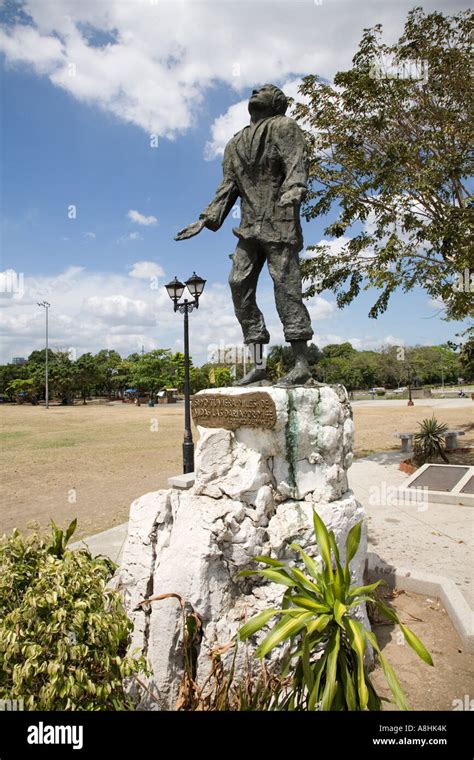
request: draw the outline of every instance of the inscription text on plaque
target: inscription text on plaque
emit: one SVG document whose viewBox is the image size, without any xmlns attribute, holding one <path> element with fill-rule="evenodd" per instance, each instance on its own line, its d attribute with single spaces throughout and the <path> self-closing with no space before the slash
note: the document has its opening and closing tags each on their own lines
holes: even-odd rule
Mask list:
<svg viewBox="0 0 474 760">
<path fill-rule="evenodd" d="M 232 430 L 245 426 L 250 427 L 273 428 L 276 422 L 276 410 L 274 401 L 270 395 L 264 392 L 253 392 L 232 395 L 216 394 L 194 395 L 191 399 L 191 407 L 193 419 L 196 425 L 213 428 L 223 428 Z"/>
</svg>

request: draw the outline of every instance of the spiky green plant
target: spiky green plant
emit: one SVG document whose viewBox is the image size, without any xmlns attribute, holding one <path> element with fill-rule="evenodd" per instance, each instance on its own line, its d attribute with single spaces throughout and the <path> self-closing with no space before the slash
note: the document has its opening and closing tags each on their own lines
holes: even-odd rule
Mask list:
<svg viewBox="0 0 474 760">
<path fill-rule="evenodd" d="M 252 618 L 239 629 L 240 640 L 246 640 L 266 626 L 273 617 L 280 618 L 257 648 L 255 653 L 260 659 L 285 642 L 289 643 L 289 652 L 284 660 L 283 674 L 291 672 L 295 675 L 289 688 L 275 697 L 279 710 L 382 710 L 382 702 L 371 681 L 365 659 L 367 644 L 371 644 L 379 661 L 396 703 L 401 710 L 408 709 L 405 697 L 393 669 L 382 654 L 375 635 L 354 617 L 355 609 L 365 603 L 375 604 L 382 614 L 400 628 L 407 642 L 426 664 L 433 665 L 431 657 L 424 645 L 410 629 L 400 622 L 396 614 L 382 603 L 373 593 L 382 581 L 357 587 L 351 585 L 350 564 L 359 547 L 362 523 L 356 524 L 349 532 L 346 544 L 346 563 L 342 566 L 333 531 L 328 531 L 317 512 L 313 511 L 314 532 L 321 559 L 319 564 L 297 544 L 291 544 L 291 548 L 298 553 L 304 564 L 306 573 L 294 565 L 278 561 L 270 557 L 259 556 L 254 559 L 265 564 L 266 569 L 242 571 L 240 575 L 258 574 L 268 580 L 286 587 L 281 608 L 267 609 Z"/>
<path fill-rule="evenodd" d="M 448 464 L 449 462 L 445 452 L 445 435 L 448 429 L 448 425 L 444 423 L 440 423 L 433 415 L 431 419 L 427 418 L 422 421 L 419 425 L 419 431 L 415 434 L 413 439 L 414 455 L 415 462 L 419 465 L 429 462 L 440 456 L 443 461 Z"/>
</svg>

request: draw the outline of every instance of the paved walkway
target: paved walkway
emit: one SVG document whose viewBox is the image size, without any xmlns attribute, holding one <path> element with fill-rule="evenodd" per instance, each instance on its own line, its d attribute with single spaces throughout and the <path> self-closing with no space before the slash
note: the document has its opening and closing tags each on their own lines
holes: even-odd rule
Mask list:
<svg viewBox="0 0 474 760">
<path fill-rule="evenodd" d="M 357 498 L 364 506 L 368 517 L 369 549 L 386 562 L 395 566 L 401 566 L 428 573 L 445 576 L 454 581 L 474 609 L 474 596 L 472 587 L 474 512 L 472 507 L 437 504 L 401 504 L 395 502 L 395 489 L 408 477 L 397 468 L 403 455 L 399 452 L 388 451 L 355 460 L 349 471 L 349 483 Z M 94 554 L 105 554 L 119 564 L 127 532 L 127 522 L 83 540 Z M 80 546 L 83 542 L 77 542 L 74 547 Z"/>
<path fill-rule="evenodd" d="M 468 413 L 472 414 L 474 409 L 474 402 L 469 395 L 464 398 L 418 398 L 413 399 L 415 407 L 420 406 L 439 408 L 454 408 L 465 407 Z M 389 399 L 385 400 L 376 398 L 373 400 L 351 400 L 351 406 L 360 407 L 360 406 L 369 407 L 407 407 L 407 399 Z"/>
<path fill-rule="evenodd" d="M 349 472 L 349 483 L 357 498 L 364 505 L 368 518 L 369 550 L 377 554 L 384 561 L 395 566 L 411 568 L 427 573 L 445 576 L 454 581 L 474 609 L 474 595 L 472 586 L 474 521 L 474 509 L 470 507 L 433 503 L 426 504 L 396 503 L 395 490 L 408 477 L 397 468 L 403 455 L 399 452 L 382 452 L 355 461 Z"/>
</svg>

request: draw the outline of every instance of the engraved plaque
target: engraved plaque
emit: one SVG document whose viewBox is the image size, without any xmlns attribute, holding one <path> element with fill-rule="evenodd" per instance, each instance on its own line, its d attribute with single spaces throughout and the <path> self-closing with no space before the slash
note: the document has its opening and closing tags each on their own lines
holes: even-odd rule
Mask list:
<svg viewBox="0 0 474 760">
<path fill-rule="evenodd" d="M 231 395 L 217 394 L 208 394 L 191 396 L 191 407 L 193 419 L 196 425 L 212 428 L 222 428 L 234 430 L 240 427 L 267 428 L 274 428 L 276 421 L 276 410 L 274 400 L 267 392 L 253 392 L 242 394 Z"/>
</svg>

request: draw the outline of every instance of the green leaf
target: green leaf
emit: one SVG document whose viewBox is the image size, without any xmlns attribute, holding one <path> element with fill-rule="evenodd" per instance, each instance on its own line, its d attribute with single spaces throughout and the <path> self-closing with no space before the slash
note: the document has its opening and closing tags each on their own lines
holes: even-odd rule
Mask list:
<svg viewBox="0 0 474 760">
<path fill-rule="evenodd" d="M 315 510 L 313 508 L 313 521 L 315 536 L 317 541 L 321 556 L 325 565 L 330 578 L 332 578 L 331 554 L 329 536 L 326 526 Z"/>
<path fill-rule="evenodd" d="M 298 586 L 302 586 L 307 589 L 314 593 L 319 594 L 320 592 L 320 587 L 314 583 L 304 575 L 304 573 L 296 567 L 291 567 L 287 569 L 295 578 Z"/>
<path fill-rule="evenodd" d="M 322 676 L 326 666 L 328 655 L 327 650 L 316 664 L 313 671 L 314 675 L 314 685 L 309 698 L 308 705 L 308 710 L 310 711 L 314 710 L 316 704 L 321 701 L 319 690 L 320 685 Z"/>
<path fill-rule="evenodd" d="M 64 538 L 64 545 L 65 547 L 76 530 L 77 524 L 77 518 L 76 518 L 71 521 L 71 522 L 66 531 Z"/>
<path fill-rule="evenodd" d="M 314 579 L 318 580 L 321 570 L 315 560 L 306 553 L 304 551 L 301 546 L 295 543 L 291 543 L 290 548 L 291 548 L 299 553 L 304 563 L 307 570 Z"/>
<path fill-rule="evenodd" d="M 304 607 L 310 610 L 321 613 L 329 612 L 331 610 L 327 605 L 316 602 L 304 596 L 300 595 L 295 595 L 291 597 L 291 601 L 301 607 Z"/>
<path fill-rule="evenodd" d="M 393 695 L 396 703 L 399 708 L 404 711 L 408 710 L 408 706 L 406 701 L 405 696 L 394 671 L 388 662 L 383 656 L 379 649 L 378 655 L 386 680 Z"/>
<path fill-rule="evenodd" d="M 360 706 L 363 711 L 367 706 L 369 694 L 365 681 L 364 657 L 366 645 L 366 636 L 368 632 L 365 629 L 359 622 L 347 616 L 344 620 L 344 626 L 352 649 L 357 655 L 357 680 Z"/>
<path fill-rule="evenodd" d="M 310 652 L 309 639 L 307 635 L 303 636 L 302 651 L 301 659 L 302 663 L 305 683 L 310 694 L 314 686 L 314 677 L 313 672 L 310 661 Z"/>
<path fill-rule="evenodd" d="M 401 710 L 408 710 L 408 706 L 403 692 L 393 669 L 388 662 L 383 656 L 375 636 L 372 632 L 366 631 L 367 639 L 368 639 L 376 651 L 378 655 L 386 680 L 393 695 L 396 703 Z"/>
<path fill-rule="evenodd" d="M 339 555 L 339 550 L 335 538 L 334 532 L 330 531 L 328 535 L 331 547 L 335 558 L 336 570 L 334 577 L 334 588 L 335 596 L 341 601 L 345 600 L 345 577 L 341 565 Z"/>
<path fill-rule="evenodd" d="M 253 558 L 254 561 L 261 562 L 277 568 L 278 567 L 285 567 L 285 563 L 282 562 L 266 556 L 261 556 L 259 555 L 254 557 Z"/>
<path fill-rule="evenodd" d="M 385 616 L 394 623 L 397 624 L 400 622 L 396 613 L 381 602 L 377 599 L 374 599 L 374 602 L 377 607 Z"/>
<path fill-rule="evenodd" d="M 424 645 L 418 637 L 408 627 L 401 623 L 399 623 L 401 629 L 405 639 L 412 649 L 417 653 L 419 657 L 429 665 L 433 666 L 433 662 L 430 654 Z"/>
<path fill-rule="evenodd" d="M 330 546 L 333 552 L 336 562 L 340 562 L 339 548 L 338 547 L 335 539 L 335 535 L 333 530 L 332 530 L 328 532 L 328 535 Z"/>
<path fill-rule="evenodd" d="M 355 711 L 357 708 L 357 700 L 355 687 L 352 674 L 349 668 L 346 656 L 342 647 L 339 654 L 340 659 L 340 672 L 344 695 L 347 706 L 350 711 Z"/>
<path fill-rule="evenodd" d="M 333 619 L 333 616 L 329 614 L 321 614 L 316 620 L 312 620 L 308 623 L 306 627 L 309 634 L 317 632 L 321 633 Z"/>
<path fill-rule="evenodd" d="M 288 638 L 292 637 L 298 633 L 312 617 L 312 613 L 307 612 L 300 615 L 296 618 L 289 617 L 281 621 L 274 627 L 270 633 L 264 640 L 257 649 L 255 653 L 257 657 L 262 658 L 272 650 L 276 646 L 284 641 Z"/>
<path fill-rule="evenodd" d="M 356 597 L 363 594 L 369 594 L 375 590 L 380 584 L 385 583 L 383 580 L 378 580 L 377 582 L 367 585 L 356 587 L 351 587 L 347 599 L 352 601 Z"/>
<path fill-rule="evenodd" d="M 245 577 L 253 575 L 260 575 L 275 583 L 292 588 L 296 585 L 295 581 L 293 580 L 285 573 L 276 569 L 272 569 L 259 570 L 246 570 L 240 571 L 237 575 L 237 577 Z"/>
<path fill-rule="evenodd" d="M 336 677 L 337 671 L 338 658 L 340 643 L 340 630 L 338 627 L 328 643 L 327 650 L 328 656 L 326 670 L 326 679 L 321 702 L 321 708 L 324 712 L 330 710 L 336 693 L 337 685 Z"/>
<path fill-rule="evenodd" d="M 354 557 L 359 547 L 361 537 L 362 521 L 353 526 L 349 532 L 347 537 L 346 544 L 346 567 L 350 567 L 348 566 Z"/>
<path fill-rule="evenodd" d="M 370 680 L 370 678 L 366 677 L 366 682 L 368 689 L 369 694 L 368 705 L 368 709 L 371 711 L 380 711 L 382 708 L 382 704 L 381 700 L 374 687 Z"/>
<path fill-rule="evenodd" d="M 260 575 L 275 583 L 289 587 L 294 587 L 296 584 L 294 580 L 290 578 L 287 574 L 277 570 L 269 569 L 264 570 L 260 571 Z"/>
<path fill-rule="evenodd" d="M 342 620 L 348 609 L 346 605 L 342 604 L 339 600 L 335 600 L 334 607 L 333 606 L 334 613 L 334 617 L 336 621 L 339 625 L 342 625 Z"/>
<path fill-rule="evenodd" d="M 280 612 L 278 609 L 269 608 L 254 616 L 241 627 L 238 632 L 240 640 L 243 641 L 250 637 L 267 624 L 269 620 Z"/>
</svg>

